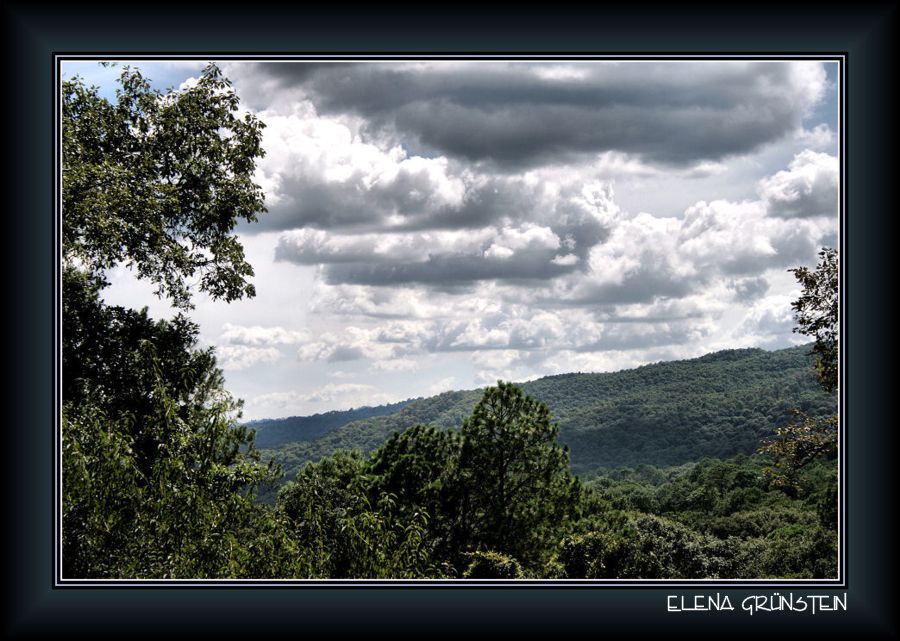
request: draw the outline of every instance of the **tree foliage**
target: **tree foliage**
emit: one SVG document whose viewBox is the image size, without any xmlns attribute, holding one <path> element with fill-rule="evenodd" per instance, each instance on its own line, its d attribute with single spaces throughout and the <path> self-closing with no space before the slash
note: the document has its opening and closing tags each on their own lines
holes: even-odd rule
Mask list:
<svg viewBox="0 0 900 641">
<path fill-rule="evenodd" d="M 824 248 L 819 252 L 820 262 L 813 271 L 804 266 L 791 270 L 803 288 L 801 295 L 792 305 L 797 323 L 794 331 L 816 338 L 813 348 L 816 376 L 821 386 L 829 394 L 836 392 L 839 384 L 839 323 L 838 310 L 839 292 L 838 255 L 835 249 Z M 759 451 L 772 457 L 775 465 L 766 472 L 789 494 L 797 491 L 798 472 L 822 456 L 835 457 L 838 444 L 838 415 L 825 417 L 811 416 L 799 409 L 793 409 L 796 421 L 776 429 L 775 435 L 764 442 Z M 836 489 L 830 501 L 836 517 Z"/>
<path fill-rule="evenodd" d="M 471 561 L 463 575 L 466 579 L 518 579 L 524 576 L 521 566 L 515 559 L 505 555 L 490 551 L 488 552 L 473 552 L 468 555 Z"/>
<path fill-rule="evenodd" d="M 578 495 L 578 483 L 568 472 L 568 452 L 557 443 L 558 426 L 552 422 L 546 405 L 526 395 L 514 384 L 499 382 L 496 387 L 488 388 L 461 429 L 462 445 L 460 451 L 458 468 L 454 477 L 459 495 L 458 519 L 454 527 L 458 543 L 464 549 L 498 552 L 512 556 L 530 568 L 546 562 L 545 551 L 566 527 L 566 520 Z"/>
<path fill-rule="evenodd" d="M 812 350 L 816 356 L 816 368 L 817 376 L 824 389 L 830 393 L 837 390 L 839 382 L 839 317 L 838 313 L 839 289 L 838 253 L 836 249 L 824 248 L 819 252 L 820 260 L 814 271 L 805 266 L 790 270 L 795 276 L 803 290 L 799 298 L 792 303 L 797 325 L 793 330 L 816 339 Z"/>
<path fill-rule="evenodd" d="M 153 90 L 139 72 L 125 68 L 114 104 L 76 78 L 63 84 L 62 464 L 63 577 L 189 578 L 294 575 L 303 561 L 284 515 L 256 504 L 255 492 L 279 476 L 276 466 L 259 464 L 250 431 L 238 423 L 240 404 L 227 393 L 212 350 L 197 349 L 197 326 L 180 313 L 171 320 L 153 321 L 146 312 L 103 304 L 104 271 L 120 263 L 130 265 L 180 308 L 189 308 L 192 286 L 227 301 L 254 293 L 246 278 L 253 274 L 232 231 L 239 218 L 252 221 L 262 206 L 262 191 L 251 179 L 260 148 L 261 124 L 253 116 L 236 117 L 239 100 L 215 66 L 208 66 L 194 86 L 164 94 Z"/>
<path fill-rule="evenodd" d="M 253 180 L 256 159 L 262 156 L 262 123 L 250 113 L 240 117 L 238 97 L 215 65 L 208 65 L 194 85 L 165 93 L 154 90 L 139 71 L 126 67 L 120 77 L 115 103 L 100 96 L 96 87 L 88 87 L 77 77 L 62 83 L 62 170 L 63 252 L 65 261 L 97 275 L 118 264 L 130 265 L 140 277 L 149 280 L 178 307 L 190 308 L 190 283 L 214 297 L 228 301 L 255 294 L 247 279 L 254 274 L 232 229 L 241 219 L 252 223 L 264 208 L 263 191 Z"/>
<path fill-rule="evenodd" d="M 797 486 L 799 472 L 814 461 L 824 456 L 832 458 L 836 455 L 838 418 L 836 415 L 824 418 L 811 417 L 797 412 L 797 421 L 777 429 L 774 437 L 766 442 L 762 449 L 774 459 L 774 465 L 766 471 L 773 479 L 775 484 L 789 492 L 794 492 Z"/>
<path fill-rule="evenodd" d="M 197 326 L 180 315 L 172 321 L 150 321 L 146 313 L 102 304 L 96 281 L 71 269 L 65 272 L 63 380 L 63 553 L 65 577 L 213 577 L 246 575 L 251 567 L 262 576 L 274 576 L 291 570 L 294 562 L 283 519 L 254 505 L 255 488 L 275 481 L 280 471 L 271 465 L 260 465 L 247 428 L 237 424 L 239 404 L 222 389 L 222 379 L 211 350 L 196 350 Z M 267 544 L 270 556 L 259 553 Z"/>
<path fill-rule="evenodd" d="M 797 472 L 797 491 L 788 496 L 766 472 L 770 460 L 757 456 L 722 460 L 708 459 L 684 466 L 661 468 L 645 466 L 608 471 L 585 484 L 615 510 L 602 512 L 564 540 L 558 556 L 568 576 L 601 578 L 811 578 L 836 577 L 837 567 L 837 539 L 830 500 L 835 478 L 834 462 L 818 459 Z"/>
<path fill-rule="evenodd" d="M 546 407 L 510 384 L 500 382 L 497 387 L 488 388 L 458 433 L 417 426 L 395 435 L 367 459 L 341 452 L 300 469 L 296 481 L 280 491 L 278 506 L 293 519 L 299 538 L 321 545 L 320 558 L 328 559 L 331 576 L 359 576 L 359 568 L 351 566 L 358 553 L 344 555 L 338 551 L 351 549 L 348 522 L 387 501 L 386 531 L 401 531 L 405 534 L 383 544 L 390 559 L 394 544 L 406 554 L 420 553 L 413 565 L 395 566 L 380 559 L 378 569 L 395 577 L 399 567 L 457 577 L 466 573 L 477 553 L 505 555 L 530 573 L 540 573 L 575 513 L 574 504 L 580 499 L 581 487 L 568 471 L 567 452 L 556 443 L 557 431 Z M 409 549 L 409 536 L 424 537 L 428 544 Z"/>
</svg>

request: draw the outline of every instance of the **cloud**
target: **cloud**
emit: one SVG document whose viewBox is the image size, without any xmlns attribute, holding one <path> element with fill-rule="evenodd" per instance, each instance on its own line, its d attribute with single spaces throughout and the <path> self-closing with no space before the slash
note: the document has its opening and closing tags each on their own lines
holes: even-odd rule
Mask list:
<svg viewBox="0 0 900 641">
<path fill-rule="evenodd" d="M 732 281 L 730 285 L 734 291 L 736 300 L 742 302 L 751 302 L 763 296 L 769 290 L 769 282 L 764 276 L 752 277 Z"/>
<path fill-rule="evenodd" d="M 428 393 L 434 395 L 453 390 L 459 385 L 455 376 L 450 376 L 442 379 L 431 385 L 428 389 Z"/>
<path fill-rule="evenodd" d="M 302 392 L 294 391 L 276 392 L 255 396 L 249 402 L 254 405 L 267 404 L 286 406 L 299 402 L 306 403 L 327 403 L 337 401 L 344 401 L 356 398 L 367 398 L 376 400 L 389 397 L 379 392 L 377 388 L 371 385 L 355 383 L 329 383 L 310 392 Z"/>
<path fill-rule="evenodd" d="M 738 328 L 735 334 L 745 340 L 749 340 L 754 344 L 772 349 L 805 343 L 808 339 L 792 332 L 795 324 L 791 303 L 796 297 L 796 292 L 792 295 L 779 294 L 767 297 L 756 302 L 747 312 L 743 321 Z"/>
<path fill-rule="evenodd" d="M 835 134 L 827 123 L 819 123 L 811 129 L 799 128 L 794 135 L 795 140 L 808 149 L 827 149 L 833 147 L 835 143 Z"/>
<path fill-rule="evenodd" d="M 317 335 L 315 339 L 302 344 L 297 351 L 297 358 L 301 361 L 313 362 L 318 361 L 330 363 L 340 363 L 363 359 L 369 359 L 375 361 L 387 360 L 404 356 L 402 348 L 397 345 L 385 344 L 377 340 L 375 330 L 351 326 L 347 326 L 339 333 L 332 333 L 328 332 Z"/>
<path fill-rule="evenodd" d="M 780 171 L 775 174 L 760 181 L 759 192 L 771 216 L 783 218 L 837 217 L 838 210 L 839 176 L 839 164 L 837 158 L 828 154 L 805 150 L 794 157 L 787 170 Z"/>
<path fill-rule="evenodd" d="M 460 167 L 452 167 L 446 158 L 409 155 L 399 143 L 384 147 L 360 137 L 357 125 L 345 118 L 321 117 L 310 102 L 301 102 L 285 114 L 263 111 L 260 116 L 266 124 L 262 141 L 267 155 L 259 161 L 256 179 L 265 188 L 268 212 L 249 230 L 282 229 L 303 226 L 364 229 L 429 225 L 420 219 L 440 214 L 445 218 L 444 225 L 465 225 L 468 217 L 475 215 L 465 204 L 468 176 Z"/>
<path fill-rule="evenodd" d="M 300 396 L 300 400 L 307 402 L 319 403 L 324 402 L 332 402 L 336 400 L 342 400 L 348 397 L 358 397 L 362 394 L 367 398 L 371 398 L 373 393 L 378 389 L 371 385 L 354 383 L 332 384 L 330 383 L 310 393 Z"/>
<path fill-rule="evenodd" d="M 555 301 L 560 305 L 609 305 L 652 302 L 659 299 L 683 298 L 702 291 L 723 278 L 731 280 L 756 277 L 770 269 L 785 268 L 814 261 L 817 248 L 828 242 L 835 232 L 835 217 L 809 217 L 789 219 L 770 213 L 770 201 L 701 201 L 689 206 L 681 217 L 658 217 L 644 213 L 633 215 L 622 212 L 611 221 L 609 239 L 591 248 L 586 269 L 559 279 L 544 297 L 546 302 Z M 742 295 L 752 295 L 751 281 L 742 281 Z M 791 166 L 805 172 L 808 165 L 795 162 Z"/>
<path fill-rule="evenodd" d="M 417 360 L 409 358 L 396 358 L 387 360 L 377 361 L 372 364 L 373 368 L 380 371 L 389 372 L 402 372 L 418 370 L 421 366 Z"/>
<path fill-rule="evenodd" d="M 405 396 L 570 371 L 607 371 L 743 345 L 781 347 L 803 339 L 791 333 L 790 303 L 797 285 L 787 268 L 815 264 L 817 248 L 836 243 L 838 183 L 836 96 L 820 62 L 734 61 L 579 62 L 575 61 L 405 61 L 392 62 L 273 64 L 222 63 L 244 103 L 266 123 L 256 179 L 265 189 L 268 210 L 259 223 L 239 230 L 256 271 L 257 298 L 221 308 L 201 300 L 196 311 L 206 339 L 216 343 L 232 389 L 249 399 L 255 415 L 298 414 L 387 400 L 385 390 Z M 297 388 L 254 397 L 273 375 Z"/>
<path fill-rule="evenodd" d="M 590 217 L 604 233 L 588 247 L 569 235 L 535 223 L 462 230 L 349 234 L 308 229 L 282 233 L 278 251 L 283 261 L 320 265 L 320 277 L 310 304 L 314 313 L 358 320 L 339 333 L 325 333 L 299 347 L 300 360 L 330 363 L 368 360 L 383 371 L 404 371 L 425 354 L 471 353 L 483 375 L 479 384 L 493 377 L 523 379 L 559 353 L 633 352 L 663 357 L 677 352 L 677 345 L 721 345 L 721 319 L 734 317 L 732 306 L 755 310 L 744 330 L 762 345 L 792 329 L 782 311 L 776 324 L 774 305 L 785 302 L 777 298 L 764 298 L 786 268 L 814 261 L 817 248 L 834 232 L 835 220 L 823 217 L 787 218 L 771 215 L 766 200 L 695 202 L 679 216 L 665 217 L 624 211 L 617 206 L 610 186 L 591 183 L 578 192 L 566 191 L 565 206 Z M 810 161 L 827 166 L 824 158 L 800 154 L 789 169 L 805 171 Z M 449 286 L 455 283 L 466 284 L 465 294 Z M 526 282 L 528 274 L 542 275 Z M 758 307 L 762 299 L 772 307 Z M 504 273 L 504 264 L 515 268 Z M 631 362 L 622 355 L 617 362 Z"/>
<path fill-rule="evenodd" d="M 581 156 L 617 151 L 636 155 L 649 162 L 680 166 L 745 153 L 794 132 L 827 89 L 823 64 L 813 61 L 607 61 L 554 63 L 518 61 L 456 61 L 402 62 L 343 64 L 261 64 L 238 70 L 239 81 L 259 96 L 288 95 L 309 100 L 322 115 L 361 118 L 361 135 L 384 142 L 401 141 L 423 155 L 444 155 L 473 163 L 489 163 L 492 167 L 516 171 L 539 164 L 569 162 Z"/>
<path fill-rule="evenodd" d="M 607 154 L 577 170 L 560 171 L 552 168 L 538 168 L 520 175 L 497 175 L 441 156 L 425 157 L 414 155 L 397 143 L 385 148 L 362 139 L 346 121 L 320 117 L 311 106 L 288 115 L 260 114 L 267 124 L 262 143 L 268 154 L 260 161 L 256 179 L 265 189 L 268 210 L 257 224 L 244 226 L 247 233 L 305 228 L 361 233 L 376 233 L 438 229 L 469 229 L 535 222 L 589 246 L 604 234 L 597 209 L 602 203 L 585 198 L 585 189 L 604 189 L 593 185 L 598 177 L 640 172 L 640 163 L 621 154 Z"/>
<path fill-rule="evenodd" d="M 222 332 L 219 339 L 228 344 L 246 346 L 262 346 L 289 345 L 299 343 L 309 339 L 309 333 L 305 331 L 288 330 L 279 326 L 268 327 L 256 326 L 245 326 L 226 323 L 222 326 Z"/>
<path fill-rule="evenodd" d="M 527 223 L 519 227 L 487 228 L 471 232 L 451 231 L 408 234 L 333 235 L 322 231 L 306 229 L 287 232 L 281 236 L 276 251 L 276 259 L 302 264 L 326 264 L 323 274 L 326 282 L 378 286 L 407 283 L 454 284 L 493 279 L 546 279 L 571 271 L 579 261 L 551 229 Z"/>
<path fill-rule="evenodd" d="M 334 363 L 349 360 L 369 360 L 372 368 L 383 371 L 400 372 L 417 368 L 424 354 L 472 353 L 475 364 L 497 376 L 509 378 L 514 372 L 520 378 L 549 355 L 561 350 L 575 351 L 618 350 L 667 345 L 709 336 L 715 330 L 715 320 L 724 308 L 722 292 L 717 291 L 690 299 L 660 302 L 652 305 L 627 305 L 611 308 L 603 313 L 588 309 L 541 309 L 507 300 L 490 305 L 486 290 L 475 292 L 472 298 L 480 302 L 484 311 L 480 315 L 453 309 L 448 317 L 418 320 L 395 320 L 369 327 L 351 325 L 341 334 L 325 334 L 299 348 L 297 357 L 308 362 Z"/>
<path fill-rule="evenodd" d="M 259 348 L 242 345 L 222 345 L 216 348 L 216 357 L 221 368 L 226 371 L 234 371 L 249 368 L 258 365 L 272 363 L 281 358 L 281 353 L 276 348 L 270 347 Z"/>
</svg>

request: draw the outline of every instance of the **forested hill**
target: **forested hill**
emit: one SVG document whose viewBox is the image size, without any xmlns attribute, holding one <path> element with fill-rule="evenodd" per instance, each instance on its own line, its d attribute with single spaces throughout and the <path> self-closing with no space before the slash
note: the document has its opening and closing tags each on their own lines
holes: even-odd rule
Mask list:
<svg viewBox="0 0 900 641">
<path fill-rule="evenodd" d="M 722 458 L 754 452 L 762 439 L 790 418 L 789 410 L 796 407 L 812 415 L 834 414 L 837 399 L 823 392 L 814 377 L 809 345 L 775 351 L 756 349 L 726 350 L 694 359 L 659 363 L 613 373 L 576 373 L 546 377 L 520 385 L 526 393 L 546 403 L 560 426 L 560 441 L 569 446 L 572 470 L 579 475 L 603 467 L 635 466 L 639 464 L 674 465 L 709 457 Z M 413 401 L 391 414 L 348 423 L 315 439 L 264 450 L 264 456 L 273 456 L 285 467 L 286 479 L 292 479 L 301 465 L 341 449 L 357 449 L 368 453 L 383 443 L 392 433 L 420 424 L 456 429 L 469 414 L 482 394 L 481 390 L 451 392 Z"/>
<path fill-rule="evenodd" d="M 414 399 L 391 404 L 372 407 L 364 407 L 342 411 L 334 411 L 302 417 L 297 416 L 275 419 L 266 419 L 251 421 L 245 424 L 256 431 L 255 444 L 260 448 L 276 448 L 288 443 L 310 441 L 351 422 L 391 414 L 401 409 Z"/>
</svg>

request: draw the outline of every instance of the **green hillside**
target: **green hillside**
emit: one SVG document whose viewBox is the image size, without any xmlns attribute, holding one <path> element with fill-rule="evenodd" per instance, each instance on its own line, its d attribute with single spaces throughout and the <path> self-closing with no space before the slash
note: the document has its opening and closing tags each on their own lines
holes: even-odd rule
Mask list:
<svg viewBox="0 0 900 641">
<path fill-rule="evenodd" d="M 560 426 L 560 441 L 569 446 L 572 471 L 582 475 L 597 469 L 639 465 L 677 465 L 706 457 L 723 458 L 755 452 L 761 438 L 769 435 L 775 427 L 787 423 L 789 408 L 799 408 L 811 415 L 827 415 L 835 412 L 835 399 L 822 391 L 814 378 L 808 345 L 775 351 L 756 349 L 725 350 L 694 359 L 659 363 L 613 373 L 577 373 L 546 377 L 520 385 L 526 393 L 546 403 Z M 261 450 L 265 458 L 272 457 L 284 466 L 287 479 L 292 479 L 303 463 L 317 460 L 339 449 L 373 451 L 393 434 L 418 424 L 457 429 L 479 399 L 483 390 L 449 392 L 412 402 L 392 414 L 351 422 L 310 441 L 288 443 L 278 448 Z"/>
<path fill-rule="evenodd" d="M 351 422 L 394 413 L 411 401 L 406 401 L 373 407 L 369 406 L 342 411 L 332 411 L 303 417 L 297 416 L 275 419 L 265 419 L 246 422 L 246 426 L 255 430 L 255 443 L 258 448 L 272 449 L 293 442 L 310 441 Z"/>
</svg>

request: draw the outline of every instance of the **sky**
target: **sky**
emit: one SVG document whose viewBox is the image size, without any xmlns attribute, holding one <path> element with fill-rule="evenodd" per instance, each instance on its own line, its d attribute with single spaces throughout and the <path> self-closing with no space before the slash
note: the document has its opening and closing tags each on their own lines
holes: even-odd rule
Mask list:
<svg viewBox="0 0 900 641">
<path fill-rule="evenodd" d="M 255 113 L 266 125 L 255 181 L 265 189 L 267 212 L 236 230 L 255 271 L 256 298 L 227 304 L 195 294 L 201 346 L 214 346 L 230 392 L 245 401 L 245 419 L 272 418 L 364 406 L 560 373 L 612 371 L 739 347 L 782 348 L 810 341 L 795 332 L 790 304 L 800 292 L 789 268 L 816 263 L 819 248 L 838 245 L 838 63 L 818 61 L 735 60 L 649 61 L 400 60 L 375 62 L 220 61 L 241 100 L 241 109 Z M 154 317 L 170 317 L 176 312 L 125 268 L 115 268 L 104 296 L 108 303 L 148 309 Z M 184 87 L 205 65 L 197 60 L 134 63 L 161 89 Z M 64 62 L 63 77 L 79 74 L 112 100 L 119 70 L 88 62 Z"/>
</svg>

